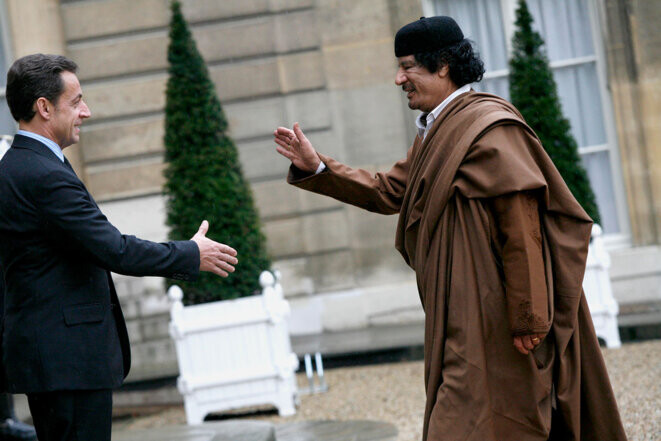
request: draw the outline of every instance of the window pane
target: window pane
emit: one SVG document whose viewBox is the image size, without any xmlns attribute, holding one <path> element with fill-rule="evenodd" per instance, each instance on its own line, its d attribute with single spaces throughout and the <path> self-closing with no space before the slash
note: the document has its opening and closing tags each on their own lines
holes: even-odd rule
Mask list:
<svg viewBox="0 0 661 441">
<path fill-rule="evenodd" d="M 2 21 L 0 21 L 0 89 L 4 89 L 6 82 L 6 73 L 9 67 L 7 64 L 7 55 L 5 49 L 4 29 L 2 27 Z"/>
<path fill-rule="evenodd" d="M 569 119 L 574 137 L 580 146 L 588 146 L 601 145 L 607 143 L 607 138 L 603 118 L 601 97 L 595 62 L 585 64 L 556 69 L 554 71 L 554 76 L 556 81 L 564 115 Z"/>
<path fill-rule="evenodd" d="M 503 76 L 505 77 L 500 77 L 482 80 L 482 82 L 473 84 L 472 87 L 476 90 L 481 92 L 485 92 L 497 95 L 509 101 L 509 85 L 508 76 Z"/>
<path fill-rule="evenodd" d="M 540 32 L 545 41 L 547 54 L 551 61 L 594 55 L 594 49 L 592 41 L 591 26 L 588 8 L 586 0 L 527 0 L 531 13 L 534 18 L 534 28 Z"/>
<path fill-rule="evenodd" d="M 0 98 L 0 135 L 6 134 L 7 135 L 13 135 L 16 130 L 16 125 L 11 115 L 8 107 L 4 98 Z"/>
<path fill-rule="evenodd" d="M 439 15 L 445 15 L 453 17 L 462 29 L 465 37 L 475 42 L 476 48 L 484 62 L 487 71 L 506 69 L 508 65 L 505 35 L 503 26 L 502 13 L 499 0 L 435 0 L 434 5 L 434 14 Z"/>
<path fill-rule="evenodd" d="M 582 155 L 582 162 L 588 174 L 592 188 L 595 194 L 601 217 L 601 225 L 605 234 L 616 233 L 620 231 L 613 187 L 613 183 L 608 150 L 599 152 Z"/>
</svg>

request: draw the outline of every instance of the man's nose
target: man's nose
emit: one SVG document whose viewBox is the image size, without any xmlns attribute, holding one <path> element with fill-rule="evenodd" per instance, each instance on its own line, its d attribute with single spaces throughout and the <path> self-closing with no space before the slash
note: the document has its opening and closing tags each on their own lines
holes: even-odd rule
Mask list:
<svg viewBox="0 0 661 441">
<path fill-rule="evenodd" d="M 91 117 L 91 112 L 89 108 L 85 102 L 83 100 L 83 108 L 81 112 L 81 118 L 87 118 Z"/>
<path fill-rule="evenodd" d="M 395 80 L 395 84 L 399 86 L 400 86 L 406 82 L 406 76 L 403 71 L 403 69 L 399 68 L 396 74 Z"/>
</svg>

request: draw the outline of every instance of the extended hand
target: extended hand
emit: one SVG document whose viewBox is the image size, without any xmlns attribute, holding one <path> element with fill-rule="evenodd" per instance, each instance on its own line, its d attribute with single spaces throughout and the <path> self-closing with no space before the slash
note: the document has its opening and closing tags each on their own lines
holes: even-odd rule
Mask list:
<svg viewBox="0 0 661 441">
<path fill-rule="evenodd" d="M 318 156 L 315 150 L 300 128 L 299 123 L 294 123 L 293 130 L 283 127 L 278 127 L 274 132 L 274 142 L 279 145 L 276 148 L 277 152 L 287 158 L 299 169 L 311 173 L 315 173 L 321 161 Z"/>
<path fill-rule="evenodd" d="M 237 251 L 226 245 L 214 241 L 206 237 L 209 225 L 205 219 L 201 224 L 197 233 L 190 239 L 197 243 L 200 254 L 200 271 L 205 271 L 214 273 L 222 277 L 226 277 L 231 273 L 235 271 L 234 267 L 238 262 L 236 257 Z"/>
<path fill-rule="evenodd" d="M 532 335 L 517 336 L 513 337 L 513 343 L 517 350 L 523 354 L 527 355 L 530 352 L 528 351 L 533 349 L 540 344 L 546 334 L 530 334 Z"/>
</svg>

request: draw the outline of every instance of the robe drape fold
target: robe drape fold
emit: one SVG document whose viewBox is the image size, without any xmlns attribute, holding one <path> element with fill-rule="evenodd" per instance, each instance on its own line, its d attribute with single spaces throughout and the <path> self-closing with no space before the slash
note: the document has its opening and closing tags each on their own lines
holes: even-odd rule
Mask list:
<svg viewBox="0 0 661 441">
<path fill-rule="evenodd" d="M 354 170 L 324 155 L 318 155 L 328 168 L 318 175 L 306 175 L 292 166 L 288 179 L 291 184 L 373 211 L 386 214 L 400 213 L 395 245 L 415 273 L 425 316 L 425 383 L 427 396 L 423 434 L 424 441 L 626 440 L 582 289 L 582 283 L 592 222 L 570 192 L 534 133 L 511 104 L 493 95 L 470 92 L 457 97 L 441 112 L 424 140 L 418 136 L 404 159 L 394 165 L 390 172 L 373 175 L 363 170 Z M 512 343 L 512 336 L 539 332 L 549 334 L 527 357 L 516 351 Z"/>
</svg>

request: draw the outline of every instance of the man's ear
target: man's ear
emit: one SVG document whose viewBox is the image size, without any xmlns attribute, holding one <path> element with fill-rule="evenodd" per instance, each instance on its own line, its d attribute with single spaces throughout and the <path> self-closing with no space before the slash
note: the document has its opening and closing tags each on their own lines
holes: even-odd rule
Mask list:
<svg viewBox="0 0 661 441">
<path fill-rule="evenodd" d="M 44 97 L 39 97 L 36 101 L 33 108 L 34 108 L 35 112 L 39 114 L 44 120 L 50 120 L 53 114 L 54 106 L 48 99 Z"/>
<path fill-rule="evenodd" d="M 448 76 L 449 74 L 449 67 L 447 64 L 438 69 L 437 74 L 440 76 L 438 77 L 444 78 Z"/>
</svg>

